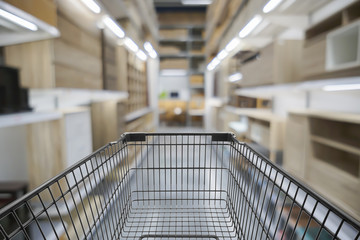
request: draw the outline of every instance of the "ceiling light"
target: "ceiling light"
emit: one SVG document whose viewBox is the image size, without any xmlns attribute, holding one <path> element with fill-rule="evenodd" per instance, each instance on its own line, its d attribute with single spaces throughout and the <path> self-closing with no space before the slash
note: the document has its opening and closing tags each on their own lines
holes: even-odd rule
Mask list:
<svg viewBox="0 0 360 240">
<path fill-rule="evenodd" d="M 150 42 L 145 42 L 144 45 L 145 50 L 148 52 L 154 51 L 154 49 Z"/>
<path fill-rule="evenodd" d="M 279 10 L 281 11 L 285 11 L 287 9 L 293 4 L 297 1 L 295 0 L 288 0 L 283 4 L 282 4 Z"/>
<path fill-rule="evenodd" d="M 127 37 L 126 37 L 124 41 L 125 46 L 130 50 L 136 53 L 138 50 L 139 49 L 135 42 L 131 39 Z"/>
<path fill-rule="evenodd" d="M 34 24 L 13 14 L 8 12 L 1 9 L 0 10 L 0 16 L 7 19 L 7 20 L 11 21 L 16 24 L 28 29 L 32 31 L 37 31 L 38 29 L 38 27 Z"/>
<path fill-rule="evenodd" d="M 344 84 L 342 85 L 328 85 L 323 87 L 323 90 L 326 91 L 343 91 L 356 90 L 360 90 L 360 84 Z"/>
<path fill-rule="evenodd" d="M 229 81 L 232 82 L 240 81 L 243 77 L 244 76 L 240 73 L 236 73 L 229 76 Z"/>
<path fill-rule="evenodd" d="M 275 9 L 282 1 L 283 0 L 271 0 L 264 6 L 263 11 L 264 13 L 268 13 Z"/>
<path fill-rule="evenodd" d="M 118 37 L 120 38 L 124 38 L 125 37 L 125 33 L 124 32 L 118 25 L 118 24 L 113 21 L 110 17 L 106 16 L 103 19 L 103 21 L 108 28 Z"/>
<path fill-rule="evenodd" d="M 101 9 L 99 5 L 93 0 L 81 0 L 91 11 L 97 14 L 99 14 L 101 11 Z"/>
<path fill-rule="evenodd" d="M 239 33 L 239 37 L 242 38 L 243 38 L 249 35 L 260 23 L 262 21 L 262 17 L 259 15 L 257 15 L 253 17 L 247 24 Z"/>
<path fill-rule="evenodd" d="M 143 51 L 139 49 L 136 53 L 136 56 L 143 61 L 146 61 L 147 60 L 147 56 L 146 55 Z"/>
<path fill-rule="evenodd" d="M 157 53 L 153 47 L 150 42 L 145 42 L 144 45 L 145 50 L 148 52 L 150 57 L 155 59 L 157 57 Z"/>
<path fill-rule="evenodd" d="M 228 52 L 227 51 L 223 49 L 223 50 L 218 53 L 217 57 L 219 60 L 223 60 L 228 54 Z"/>
<path fill-rule="evenodd" d="M 184 5 L 208 5 L 212 3 L 212 0 L 183 0 L 180 2 Z"/>
<path fill-rule="evenodd" d="M 225 50 L 228 52 L 230 52 L 235 49 L 240 42 L 240 39 L 236 37 L 237 38 L 234 38 L 226 45 Z"/>
<path fill-rule="evenodd" d="M 207 70 L 211 71 L 217 67 L 217 66 L 220 62 L 221 61 L 217 58 L 219 57 L 215 57 L 207 66 Z"/>
</svg>

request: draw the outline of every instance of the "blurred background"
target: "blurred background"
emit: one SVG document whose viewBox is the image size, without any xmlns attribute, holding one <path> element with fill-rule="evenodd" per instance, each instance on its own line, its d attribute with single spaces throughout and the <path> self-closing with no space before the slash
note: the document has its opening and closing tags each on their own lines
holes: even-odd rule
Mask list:
<svg viewBox="0 0 360 240">
<path fill-rule="evenodd" d="M 351 0 L 45 0 L 1 0 L 0 6 L 0 206 L 7 204 L 65 169 L 102 146 L 119 138 L 123 132 L 180 131 L 233 132 L 240 141 L 246 142 L 259 152 L 314 189 L 356 219 L 360 218 L 360 1 Z"/>
</svg>

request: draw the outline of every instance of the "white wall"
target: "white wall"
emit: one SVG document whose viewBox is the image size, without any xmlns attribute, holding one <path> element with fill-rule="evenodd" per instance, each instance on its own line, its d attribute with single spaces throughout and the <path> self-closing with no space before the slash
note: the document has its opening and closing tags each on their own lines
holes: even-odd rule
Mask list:
<svg viewBox="0 0 360 240">
<path fill-rule="evenodd" d="M 354 113 L 360 113 L 360 90 L 350 91 L 327 92 L 319 90 L 320 91 L 315 91 L 311 92 L 309 101 L 309 105 L 310 109 L 322 110 L 331 111 L 345 112 Z"/>
<path fill-rule="evenodd" d="M 306 108 L 306 92 L 303 92 L 297 91 L 295 92 L 287 92 L 279 93 L 275 96 L 273 98 L 272 107 L 273 111 L 276 115 L 283 116 L 283 117 L 287 116 L 287 112 L 291 110 L 302 110 Z"/>
<path fill-rule="evenodd" d="M 158 58 L 154 59 L 149 58 L 147 62 L 147 68 L 148 86 L 149 92 L 148 90 L 149 96 L 149 105 L 153 108 L 154 112 L 154 124 L 156 128 L 159 126 L 158 102 L 158 97 L 159 91 L 158 93 L 159 71 L 159 60 Z"/>
<path fill-rule="evenodd" d="M 27 152 L 27 138 L 26 127 L 24 124 L 23 126 L 19 126 L 3 128 L 0 128 L 0 154 L 1 152 L 0 161 L 0 181 L 28 181 Z"/>
<path fill-rule="evenodd" d="M 171 92 L 179 92 L 179 99 L 185 101 L 189 100 L 190 96 L 188 78 L 188 76 L 160 76 L 159 79 L 159 87 L 158 89 L 159 95 L 162 91 L 166 91 L 169 95 L 170 93 Z"/>
</svg>

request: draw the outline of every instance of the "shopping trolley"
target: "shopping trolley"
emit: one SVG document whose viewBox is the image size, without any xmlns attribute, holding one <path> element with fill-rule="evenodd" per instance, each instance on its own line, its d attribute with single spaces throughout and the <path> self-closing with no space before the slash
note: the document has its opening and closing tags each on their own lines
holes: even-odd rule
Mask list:
<svg viewBox="0 0 360 240">
<path fill-rule="evenodd" d="M 126 133 L 120 139 L 105 146 L 13 203 L 2 209 L 0 213 L 0 239 L 177 239 L 359 239 L 360 228 L 358 223 L 296 180 L 247 145 L 236 140 L 231 133 L 187 133 L 183 134 L 157 133 Z"/>
</svg>

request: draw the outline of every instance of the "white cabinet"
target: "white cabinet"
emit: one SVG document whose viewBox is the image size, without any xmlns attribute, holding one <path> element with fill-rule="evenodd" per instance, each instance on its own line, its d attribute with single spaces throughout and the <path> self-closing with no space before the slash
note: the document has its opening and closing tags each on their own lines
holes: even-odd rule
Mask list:
<svg viewBox="0 0 360 240">
<path fill-rule="evenodd" d="M 350 24 L 331 32 L 327 35 L 326 42 L 326 70 L 330 71 L 360 66 L 360 21 L 357 21 L 351 24 Z"/>
<path fill-rule="evenodd" d="M 66 157 L 66 168 L 72 165 L 86 156 L 92 152 L 92 143 L 91 120 L 91 115 L 89 109 L 84 109 L 77 111 L 71 111 L 64 114 L 64 121 Z"/>
</svg>

